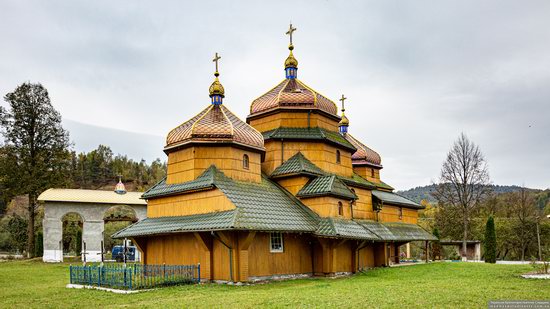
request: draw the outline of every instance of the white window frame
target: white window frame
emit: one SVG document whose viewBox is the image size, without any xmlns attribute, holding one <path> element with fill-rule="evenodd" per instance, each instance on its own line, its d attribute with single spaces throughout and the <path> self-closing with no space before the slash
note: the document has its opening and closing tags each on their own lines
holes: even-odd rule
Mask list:
<svg viewBox="0 0 550 309">
<path fill-rule="evenodd" d="M 277 232 L 273 232 L 271 233 L 270 234 L 270 252 L 273 253 L 280 253 L 284 252 L 284 238 L 283 233 Z M 280 240 L 280 248 L 275 248 L 273 247 L 274 243 L 273 242 L 274 238 L 277 238 L 277 236 Z"/>
</svg>

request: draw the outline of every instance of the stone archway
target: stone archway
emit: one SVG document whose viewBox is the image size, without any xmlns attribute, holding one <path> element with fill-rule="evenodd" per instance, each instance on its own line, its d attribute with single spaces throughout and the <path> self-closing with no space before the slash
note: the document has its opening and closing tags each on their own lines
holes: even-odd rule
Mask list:
<svg viewBox="0 0 550 309">
<path fill-rule="evenodd" d="M 40 195 L 38 200 L 44 204 L 44 215 L 43 226 L 44 248 L 43 260 L 46 262 L 63 262 L 63 249 L 60 244 L 63 234 L 63 227 L 62 218 L 68 213 L 77 213 L 82 217 L 83 225 L 82 241 L 84 254 L 86 261 L 91 262 L 101 261 L 102 244 L 104 233 L 104 215 L 111 207 L 119 205 L 124 205 L 133 209 L 138 220 L 143 220 L 146 216 L 146 202 L 142 200 L 140 192 L 129 192 L 123 195 L 110 191 L 90 190 L 68 189 L 49 189 Z"/>
</svg>

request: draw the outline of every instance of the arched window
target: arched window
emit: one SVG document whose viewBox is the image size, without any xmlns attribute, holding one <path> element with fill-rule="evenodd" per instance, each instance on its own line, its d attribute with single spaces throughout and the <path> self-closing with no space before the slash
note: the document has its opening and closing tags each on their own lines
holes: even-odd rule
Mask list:
<svg viewBox="0 0 550 309">
<path fill-rule="evenodd" d="M 374 168 L 371 168 L 371 177 L 374 178 L 375 176 L 375 172 Z"/>
<path fill-rule="evenodd" d="M 249 156 L 246 154 L 244 154 L 243 157 L 243 168 L 245 169 L 249 169 Z"/>
<path fill-rule="evenodd" d="M 338 202 L 338 214 L 339 216 L 343 216 L 344 215 L 343 204 L 340 202 Z"/>
<path fill-rule="evenodd" d="M 340 163 L 341 162 L 341 158 L 339 157 L 341 157 L 340 152 L 338 149 L 336 152 L 336 163 Z"/>
</svg>

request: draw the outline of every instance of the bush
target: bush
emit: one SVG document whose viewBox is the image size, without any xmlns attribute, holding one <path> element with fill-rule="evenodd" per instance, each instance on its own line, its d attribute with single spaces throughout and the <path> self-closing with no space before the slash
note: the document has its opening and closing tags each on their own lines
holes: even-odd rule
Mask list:
<svg viewBox="0 0 550 309">
<path fill-rule="evenodd" d="M 486 225 L 485 234 L 484 249 L 485 263 L 496 263 L 496 237 L 494 221 L 493 217 L 489 215 Z"/>
</svg>

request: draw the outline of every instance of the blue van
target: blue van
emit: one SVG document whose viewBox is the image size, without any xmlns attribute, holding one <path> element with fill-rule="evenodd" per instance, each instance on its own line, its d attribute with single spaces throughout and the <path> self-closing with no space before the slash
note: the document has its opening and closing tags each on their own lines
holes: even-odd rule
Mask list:
<svg viewBox="0 0 550 309">
<path fill-rule="evenodd" d="M 123 252 L 125 247 L 121 245 L 117 245 L 112 248 L 112 259 L 116 260 L 116 262 L 123 262 L 124 260 L 124 256 Z M 136 253 L 136 247 L 134 246 L 127 246 L 126 249 L 127 247 L 126 261 L 130 261 L 134 262 L 135 261 Z"/>
</svg>

